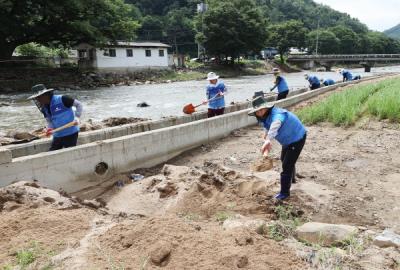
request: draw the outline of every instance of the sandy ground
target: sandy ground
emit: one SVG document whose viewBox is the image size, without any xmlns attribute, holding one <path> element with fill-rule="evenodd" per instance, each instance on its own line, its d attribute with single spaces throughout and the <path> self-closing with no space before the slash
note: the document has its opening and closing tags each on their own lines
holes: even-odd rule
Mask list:
<svg viewBox="0 0 400 270">
<path fill-rule="evenodd" d="M 291 238 L 279 242 L 269 238 L 268 233 L 260 233 L 260 228 L 275 221 L 277 204 L 272 198 L 279 189 L 280 147 L 274 143 L 271 155 L 274 161 L 274 169 L 264 172 L 254 172 L 249 169 L 260 156 L 259 149 L 262 143 L 262 130 L 259 126 L 236 131 L 226 138 L 185 153 L 162 166 L 135 171 L 146 176 L 143 180 L 132 182 L 127 174 L 113 177 L 108 183 L 103 185 L 104 191 L 98 200 L 107 204 L 92 205 L 43 188 L 22 184 L 12 187 L 0 189 L 0 267 L 18 265 L 17 254 L 19 250 L 35 249 L 37 259 L 27 269 L 228 269 L 366 269 L 370 270 L 399 269 L 400 261 L 400 251 L 393 248 L 381 249 L 367 243 L 360 251 L 344 254 L 341 258 L 341 268 L 337 268 L 326 261 L 312 259 L 316 252 L 315 247 L 305 245 Z M 307 141 L 297 165 L 298 182 L 292 186 L 292 195 L 286 203 L 292 205 L 297 216 L 303 220 L 354 225 L 373 236 L 388 227 L 400 234 L 400 190 L 398 186 L 400 179 L 400 129 L 398 125 L 382 122 L 363 120 L 355 127 L 345 129 L 325 124 L 309 127 Z M 113 185 L 118 179 L 125 183 L 123 187 Z M 91 191 L 85 191 L 79 196 L 90 197 Z"/>
</svg>

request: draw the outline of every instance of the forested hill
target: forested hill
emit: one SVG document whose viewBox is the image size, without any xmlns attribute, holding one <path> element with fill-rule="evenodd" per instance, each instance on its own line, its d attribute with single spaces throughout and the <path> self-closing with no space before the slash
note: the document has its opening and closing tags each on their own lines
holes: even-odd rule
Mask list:
<svg viewBox="0 0 400 270">
<path fill-rule="evenodd" d="M 291 20 L 299 21 L 305 29 L 305 41 L 300 43 L 314 51 L 315 46 L 316 30 L 319 24 L 320 34 L 320 53 L 384 53 L 388 51 L 392 52 L 398 48 L 389 38 L 378 32 L 370 31 L 366 25 L 344 13 L 339 12 L 327 6 L 316 3 L 311 0 L 254 0 L 255 6 L 266 21 L 266 27 L 287 22 Z M 158 40 L 166 42 L 178 48 L 180 52 L 196 54 L 197 47 L 195 39 L 196 32 L 201 32 L 199 24 L 199 17 L 197 13 L 197 5 L 201 0 L 125 0 L 126 3 L 132 4 L 137 7 L 141 26 L 137 33 L 138 39 L 149 40 Z M 248 4 L 248 0 L 206 0 L 209 6 L 223 5 L 223 2 L 235 2 L 240 8 Z M 276 46 L 270 42 L 264 45 Z"/>
<path fill-rule="evenodd" d="M 392 38 L 400 39 L 400 24 L 397 25 L 383 32 L 386 34 L 386 35 Z"/>
</svg>

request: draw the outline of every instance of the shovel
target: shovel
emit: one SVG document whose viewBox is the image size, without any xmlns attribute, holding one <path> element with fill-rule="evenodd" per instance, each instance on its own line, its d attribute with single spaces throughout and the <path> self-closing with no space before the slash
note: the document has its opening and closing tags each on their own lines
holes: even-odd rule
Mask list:
<svg viewBox="0 0 400 270">
<path fill-rule="evenodd" d="M 186 114 L 191 114 L 195 112 L 197 107 L 201 106 L 202 105 L 204 104 L 202 103 L 200 104 L 195 106 L 191 103 L 189 104 L 185 106 L 184 105 L 183 112 Z M 208 100 L 207 99 L 207 103 L 213 100 L 214 100 L 219 97 L 219 94 L 218 94 L 212 98 Z"/>
<path fill-rule="evenodd" d="M 32 137 L 32 138 L 19 140 L 9 143 L 11 144 L 21 144 L 31 142 L 31 141 L 47 137 L 45 132 Z M 54 133 L 65 129 L 73 126 L 77 125 L 77 122 L 75 121 L 71 121 L 73 122 L 68 123 L 65 125 L 58 128 L 52 130 L 52 133 Z"/>
</svg>

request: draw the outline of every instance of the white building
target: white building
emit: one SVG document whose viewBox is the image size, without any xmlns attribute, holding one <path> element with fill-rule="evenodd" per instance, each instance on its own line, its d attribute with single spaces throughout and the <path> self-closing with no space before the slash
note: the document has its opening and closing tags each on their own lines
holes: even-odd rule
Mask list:
<svg viewBox="0 0 400 270">
<path fill-rule="evenodd" d="M 87 44 L 81 44 L 77 47 L 79 58 L 79 68 L 93 68 L 102 71 L 126 72 L 150 68 L 159 69 L 168 68 L 168 55 L 167 48 L 171 46 L 162 43 L 150 42 L 125 42 L 119 41 L 118 43 L 106 45 L 102 48 L 97 48 Z"/>
</svg>

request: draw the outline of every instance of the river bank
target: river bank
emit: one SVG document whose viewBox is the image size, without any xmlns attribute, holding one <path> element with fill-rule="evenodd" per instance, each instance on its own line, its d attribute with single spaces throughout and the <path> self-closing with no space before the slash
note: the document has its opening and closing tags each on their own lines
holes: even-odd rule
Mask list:
<svg viewBox="0 0 400 270">
<path fill-rule="evenodd" d="M 50 87 L 62 90 L 68 90 L 93 89 L 103 87 L 122 86 L 167 83 L 182 81 L 197 80 L 205 79 L 208 72 L 212 71 L 217 72 L 223 78 L 233 78 L 243 76 L 252 76 L 270 73 L 275 64 L 270 62 L 258 61 L 245 61 L 232 67 L 231 66 L 210 64 L 206 65 L 198 63 L 189 63 L 186 68 L 176 69 L 149 69 L 126 73 L 108 72 L 104 73 L 93 71 L 81 71 L 76 68 L 25 68 L 21 67 L 17 68 L 0 68 L 0 93 L 5 93 L 24 92 L 28 91 L 32 85 L 39 83 L 43 83 Z"/>
</svg>

